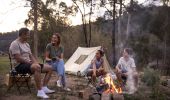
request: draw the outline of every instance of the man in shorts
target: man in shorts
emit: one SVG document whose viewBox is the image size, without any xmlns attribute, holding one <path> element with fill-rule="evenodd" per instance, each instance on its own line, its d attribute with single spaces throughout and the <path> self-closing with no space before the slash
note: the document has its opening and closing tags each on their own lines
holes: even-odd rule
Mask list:
<svg viewBox="0 0 170 100">
<path fill-rule="evenodd" d="M 25 28 L 21 28 L 19 31 L 19 35 L 17 39 L 12 42 L 9 49 L 10 54 L 12 58 L 12 62 L 16 65 L 15 70 L 20 74 L 24 74 L 28 73 L 30 74 L 34 74 L 34 78 L 38 92 L 36 96 L 44 99 L 49 98 L 46 94 L 47 93 L 54 93 L 55 91 L 47 88 L 47 83 L 49 82 L 52 72 L 52 67 L 48 65 L 43 64 L 45 65 L 39 63 L 36 58 L 32 55 L 31 51 L 30 46 L 27 42 L 28 39 L 30 35 L 29 29 Z M 44 78 L 43 82 L 41 82 L 41 72 L 47 73 L 46 74 Z M 44 84 L 41 84 L 42 83 Z"/>
</svg>

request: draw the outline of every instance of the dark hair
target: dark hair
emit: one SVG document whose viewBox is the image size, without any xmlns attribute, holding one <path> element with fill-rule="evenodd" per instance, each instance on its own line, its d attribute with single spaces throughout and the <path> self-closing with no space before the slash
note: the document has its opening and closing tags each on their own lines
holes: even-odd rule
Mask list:
<svg viewBox="0 0 170 100">
<path fill-rule="evenodd" d="M 98 50 L 98 51 L 103 58 L 104 55 L 104 51 L 100 50 Z"/>
<path fill-rule="evenodd" d="M 60 45 L 61 39 L 60 35 L 58 34 L 60 33 L 55 33 L 52 35 L 55 35 L 58 39 L 57 45 Z"/>
<path fill-rule="evenodd" d="M 20 36 L 28 32 L 30 30 L 27 28 L 21 28 L 18 33 L 19 35 Z"/>
<path fill-rule="evenodd" d="M 124 49 L 130 56 L 132 54 L 132 50 L 130 48 L 126 48 Z"/>
</svg>

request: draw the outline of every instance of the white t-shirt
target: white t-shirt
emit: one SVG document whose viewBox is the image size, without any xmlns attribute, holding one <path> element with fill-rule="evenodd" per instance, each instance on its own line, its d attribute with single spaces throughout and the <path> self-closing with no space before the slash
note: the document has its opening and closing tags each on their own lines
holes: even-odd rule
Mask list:
<svg viewBox="0 0 170 100">
<path fill-rule="evenodd" d="M 131 68 L 135 68 L 136 66 L 133 58 L 132 57 L 128 57 L 130 58 L 126 61 L 124 57 L 121 57 L 118 62 L 117 66 L 119 66 L 121 70 L 125 70 L 128 71 L 130 67 Z"/>
<path fill-rule="evenodd" d="M 20 54 L 23 59 L 29 61 L 31 61 L 30 56 L 30 54 L 32 54 L 30 49 L 30 45 L 29 44 L 25 42 L 26 43 L 22 43 L 18 40 L 20 39 L 18 39 L 14 40 L 11 44 L 9 49 L 10 53 L 10 54 L 12 57 L 12 62 L 13 60 L 16 64 L 17 63 L 16 60 L 15 60 L 13 55 L 16 54 Z"/>
</svg>

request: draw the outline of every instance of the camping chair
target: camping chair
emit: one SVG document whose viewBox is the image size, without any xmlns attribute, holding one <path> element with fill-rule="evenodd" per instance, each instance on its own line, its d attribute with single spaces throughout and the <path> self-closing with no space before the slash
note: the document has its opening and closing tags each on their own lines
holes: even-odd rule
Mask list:
<svg viewBox="0 0 170 100">
<path fill-rule="evenodd" d="M 21 95 L 21 91 L 20 88 L 23 87 L 27 87 L 30 93 L 31 93 L 31 90 L 29 84 L 31 80 L 31 75 L 27 73 L 28 74 L 21 74 L 17 73 L 16 69 L 15 71 L 15 66 L 11 59 L 11 56 L 9 52 L 10 67 L 9 79 L 10 78 L 11 79 L 11 83 L 8 88 L 7 91 L 7 92 L 11 90 L 10 89 L 16 85 L 18 91 Z"/>
</svg>

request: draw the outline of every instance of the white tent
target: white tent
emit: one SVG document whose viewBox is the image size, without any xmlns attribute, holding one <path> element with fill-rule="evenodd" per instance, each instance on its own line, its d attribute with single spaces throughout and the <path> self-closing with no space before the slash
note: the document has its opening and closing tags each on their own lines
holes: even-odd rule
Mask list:
<svg viewBox="0 0 170 100">
<path fill-rule="evenodd" d="M 96 52 L 101 49 L 101 46 L 97 46 L 99 47 L 92 47 L 88 48 L 82 47 L 78 47 L 77 49 L 67 62 L 65 64 L 65 69 L 66 73 L 71 74 L 77 75 L 78 72 L 80 72 L 82 76 L 83 75 L 86 73 L 87 69 L 89 66 L 92 60 L 95 56 Z M 107 71 L 111 71 L 110 66 L 107 60 L 105 55 L 103 56 L 104 62 L 104 66 L 106 70 Z"/>
</svg>

